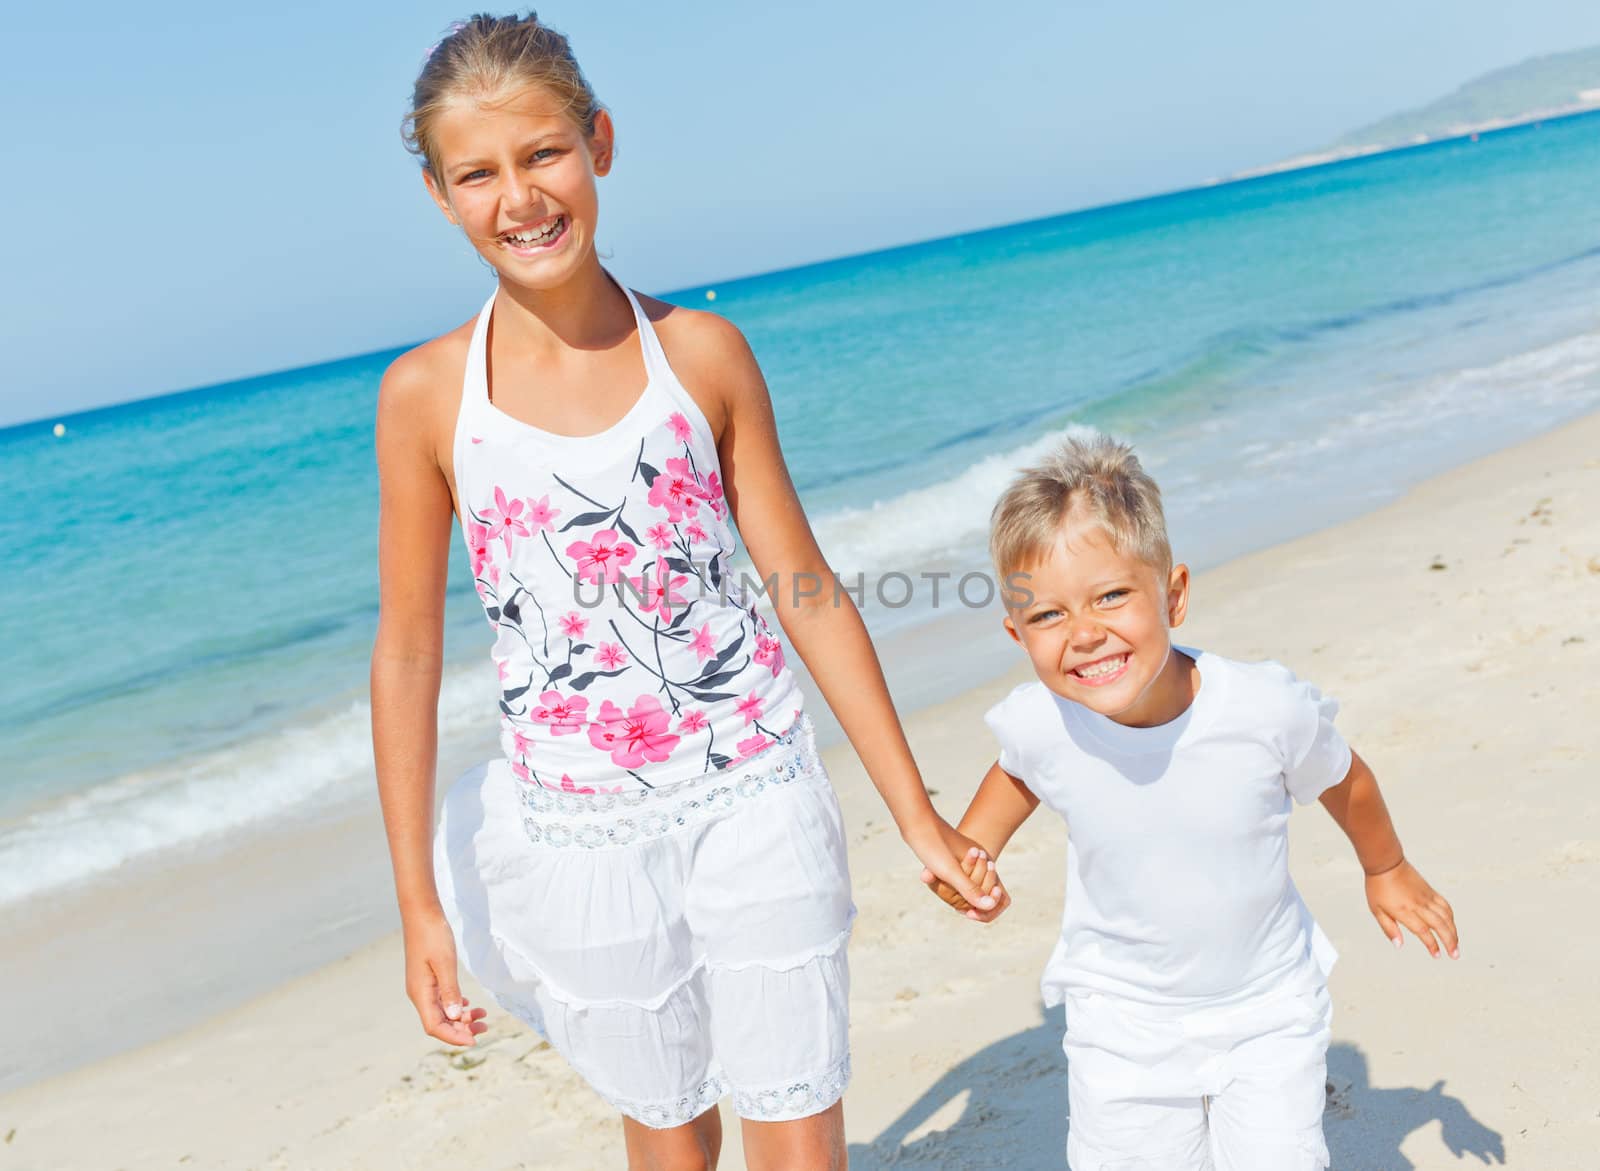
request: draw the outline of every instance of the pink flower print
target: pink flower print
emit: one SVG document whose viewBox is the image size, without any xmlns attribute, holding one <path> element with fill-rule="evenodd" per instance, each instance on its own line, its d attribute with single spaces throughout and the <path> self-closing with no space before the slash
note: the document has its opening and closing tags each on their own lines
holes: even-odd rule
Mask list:
<svg viewBox="0 0 1600 1171">
<path fill-rule="evenodd" d="M 497 486 L 495 490 L 495 506 L 483 511 L 483 519 L 488 525 L 490 539 L 497 537 L 503 538 L 507 552 L 510 552 L 513 535 L 528 536 L 532 534 L 521 516 L 526 504 L 523 500 L 508 500 L 503 489 Z"/>
<path fill-rule="evenodd" d="M 744 716 L 745 724 L 748 725 L 761 717 L 764 698 L 750 694 L 738 704 L 736 710 Z"/>
<path fill-rule="evenodd" d="M 510 768 L 514 776 L 523 783 L 528 784 L 534 783 L 534 780 L 528 767 L 520 762 L 510 762 Z"/>
<path fill-rule="evenodd" d="M 565 554 L 575 559 L 578 579 L 598 584 L 613 584 L 622 580 L 624 567 L 631 563 L 637 551 L 634 545 L 621 540 L 617 530 L 607 529 L 595 532 L 593 542 L 578 540 L 569 544 Z"/>
<path fill-rule="evenodd" d="M 707 718 L 702 711 L 694 709 L 685 709 L 679 725 L 679 731 L 693 733 L 704 729 L 708 724 Z"/>
<path fill-rule="evenodd" d="M 757 650 L 752 655 L 754 662 L 767 666 L 775 678 L 779 675 L 784 665 L 784 654 L 781 642 L 769 636 L 757 634 Z"/>
<path fill-rule="evenodd" d="M 470 438 L 471 444 L 481 444 L 483 441 L 482 437 L 474 436 Z"/>
<path fill-rule="evenodd" d="M 562 510 L 558 509 L 552 509 L 549 505 L 548 494 L 535 502 L 531 497 L 526 500 L 529 510 L 527 518 L 528 523 L 537 528 L 552 531 L 554 518 L 560 514 Z"/>
<path fill-rule="evenodd" d="M 708 538 L 707 534 L 703 527 L 697 522 L 692 521 L 686 526 L 685 532 L 692 542 L 705 542 Z"/>
<path fill-rule="evenodd" d="M 582 795 L 593 795 L 599 793 L 621 793 L 623 788 L 621 785 L 613 786 L 578 786 L 567 774 L 562 775 L 560 789 L 564 792 Z"/>
<path fill-rule="evenodd" d="M 572 734 L 581 730 L 585 723 L 588 698 L 580 696 L 563 697 L 556 689 L 541 693 L 539 706 L 535 707 L 529 717 L 537 723 L 549 724 L 552 735 Z"/>
<path fill-rule="evenodd" d="M 775 742 L 764 735 L 758 733 L 756 736 L 737 742 L 738 755 L 734 763 L 742 762 L 756 755 Z"/>
<path fill-rule="evenodd" d="M 648 761 L 658 762 L 666 760 L 681 738 L 668 731 L 669 715 L 654 696 L 644 694 L 636 700 L 632 708 L 625 713 L 609 700 L 603 701 L 599 718 L 588 725 L 588 734 L 592 745 L 598 749 L 609 752 L 614 763 L 622 768 L 636 768 Z"/>
<path fill-rule="evenodd" d="M 706 476 L 703 483 L 705 496 L 709 501 L 714 515 L 720 520 L 726 516 L 727 510 L 723 490 L 718 472 L 713 471 Z"/>
<path fill-rule="evenodd" d="M 646 536 L 657 551 L 664 551 L 671 547 L 673 539 L 673 531 L 667 523 L 661 522 L 652 526 L 646 530 Z"/>
<path fill-rule="evenodd" d="M 588 626 L 588 619 L 581 616 L 575 610 L 562 616 L 558 621 L 563 634 L 568 638 L 574 640 L 582 639 Z"/>
<path fill-rule="evenodd" d="M 668 425 L 677 440 L 682 443 L 687 443 L 692 434 L 692 429 L 686 417 L 680 411 L 669 416 Z"/>
<path fill-rule="evenodd" d="M 532 753 L 534 746 L 534 742 L 524 735 L 520 729 L 513 729 L 513 756 L 524 757 Z"/>
<path fill-rule="evenodd" d="M 472 572 L 475 578 L 483 575 L 484 566 L 490 562 L 491 558 L 490 542 L 492 538 L 489 527 L 475 521 L 468 521 L 467 538 Z"/>
<path fill-rule="evenodd" d="M 619 643 L 601 642 L 595 652 L 595 660 L 603 668 L 607 670 L 615 670 L 626 665 L 629 658 Z"/>
<path fill-rule="evenodd" d="M 652 576 L 629 577 L 629 582 L 634 596 L 640 599 L 640 609 L 645 612 L 655 611 L 663 622 L 670 622 L 674 608 L 688 604 L 687 600 L 676 592 L 688 581 L 686 575 L 672 573 L 663 561 L 657 561 L 655 572 Z"/>
<path fill-rule="evenodd" d="M 676 523 L 696 514 L 701 499 L 706 499 L 706 489 L 694 478 L 686 458 L 675 458 L 666 460 L 666 472 L 658 474 L 651 486 L 647 501 L 651 506 L 666 508 L 669 521 Z"/>
<path fill-rule="evenodd" d="M 690 645 L 700 661 L 704 661 L 714 656 L 716 651 L 711 632 L 710 624 L 708 623 L 700 627 Z"/>
</svg>

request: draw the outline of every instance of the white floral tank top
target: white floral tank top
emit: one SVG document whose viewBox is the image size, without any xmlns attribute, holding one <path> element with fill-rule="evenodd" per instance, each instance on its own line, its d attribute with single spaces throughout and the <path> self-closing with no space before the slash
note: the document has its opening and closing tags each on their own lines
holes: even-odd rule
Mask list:
<svg viewBox="0 0 1600 1171">
<path fill-rule="evenodd" d="M 454 442 L 456 487 L 475 585 L 496 638 L 491 652 L 500 678 L 501 745 L 514 774 L 524 783 L 571 792 L 614 792 L 653 788 L 737 765 L 771 744 L 799 718 L 802 700 L 778 639 L 728 571 L 735 548 L 714 439 L 703 413 L 673 374 L 651 324 L 631 291 L 624 289 L 636 318 L 647 375 L 646 387 L 622 419 L 600 433 L 578 437 L 558 435 L 516 420 L 492 404 L 487 393 L 486 344 L 494 297 L 482 309 L 472 336 Z"/>
</svg>

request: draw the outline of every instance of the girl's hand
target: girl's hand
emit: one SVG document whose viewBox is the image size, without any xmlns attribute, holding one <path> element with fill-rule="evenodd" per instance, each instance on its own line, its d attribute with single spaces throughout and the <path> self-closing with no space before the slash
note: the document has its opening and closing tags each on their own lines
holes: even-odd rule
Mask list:
<svg viewBox="0 0 1600 1171">
<path fill-rule="evenodd" d="M 1459 958 L 1458 936 L 1451 905 L 1436 892 L 1410 863 L 1403 860 L 1389 869 L 1366 878 L 1366 891 L 1369 907 L 1384 932 L 1398 949 L 1403 943 L 1402 925 L 1416 935 L 1436 959 L 1442 948 L 1454 959 Z"/>
<path fill-rule="evenodd" d="M 407 994 L 417 1011 L 426 1034 L 450 1045 L 470 1046 L 475 1044 L 475 1036 L 488 1030 L 483 1021 L 487 1010 L 469 1007 L 467 999 L 461 995 L 457 978 L 457 960 L 453 936 L 441 910 L 428 915 L 410 917 L 403 924 Z"/>
<path fill-rule="evenodd" d="M 992 909 L 979 911 L 954 888 L 934 877 L 931 871 L 924 869 L 921 879 L 940 898 L 957 911 L 976 921 L 987 923 L 997 918 L 1011 903 L 1009 895 L 1001 886 L 995 864 L 981 847 L 974 845 L 969 848 L 962 865 L 963 871 L 982 893 L 996 901 Z"/>
</svg>

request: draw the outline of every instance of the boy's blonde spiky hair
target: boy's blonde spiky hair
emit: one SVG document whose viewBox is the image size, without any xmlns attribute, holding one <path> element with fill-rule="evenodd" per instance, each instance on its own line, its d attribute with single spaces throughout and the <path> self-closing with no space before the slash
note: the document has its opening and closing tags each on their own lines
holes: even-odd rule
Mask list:
<svg viewBox="0 0 1600 1171">
<path fill-rule="evenodd" d="M 1152 566 L 1165 577 L 1173 565 L 1158 485 L 1143 469 L 1131 446 L 1100 434 L 1090 438 L 1070 438 L 1038 464 L 1024 469 L 998 500 L 991 515 L 990 554 L 1001 580 L 1039 563 L 1059 539 L 1063 523 L 1073 516 L 1087 517 L 1104 528 L 1119 550 Z"/>
</svg>

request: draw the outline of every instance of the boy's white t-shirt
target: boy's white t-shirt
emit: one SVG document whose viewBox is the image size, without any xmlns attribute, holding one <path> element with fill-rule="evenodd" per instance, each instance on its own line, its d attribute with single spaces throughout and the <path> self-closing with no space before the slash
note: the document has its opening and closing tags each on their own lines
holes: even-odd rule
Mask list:
<svg viewBox="0 0 1600 1171">
<path fill-rule="evenodd" d="M 1337 954 L 1312 918 L 1289 875 L 1287 825 L 1293 799 L 1307 804 L 1348 775 L 1352 751 L 1332 723 L 1339 705 L 1275 662 L 1244 663 L 1177 647 L 1195 660 L 1202 681 L 1193 704 L 1175 721 L 1153 728 L 1129 728 L 1055 694 L 1037 680 L 1020 686 L 987 713 L 985 719 L 1001 745 L 999 764 L 1066 820 L 1069 830 L 1067 896 L 1062 932 L 1042 979 L 1046 1004 L 1058 1004 L 1071 992 L 1097 992 L 1152 1005 L 1228 1004 L 1267 992 L 1308 990 L 1323 984 Z"/>
</svg>

